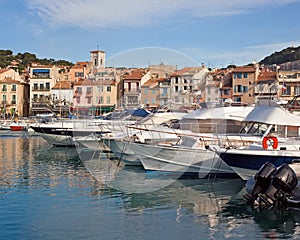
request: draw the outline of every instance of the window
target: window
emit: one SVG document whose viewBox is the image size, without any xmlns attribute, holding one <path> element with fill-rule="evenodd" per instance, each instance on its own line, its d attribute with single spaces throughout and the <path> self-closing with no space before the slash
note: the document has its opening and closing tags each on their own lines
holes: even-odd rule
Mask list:
<svg viewBox="0 0 300 240">
<path fill-rule="evenodd" d="M 207 87 L 207 93 L 210 94 L 211 92 L 211 88 L 209 87 Z"/>
<path fill-rule="evenodd" d="M 75 72 L 75 77 L 83 77 L 84 76 L 83 72 Z"/>
<path fill-rule="evenodd" d="M 12 95 L 12 104 L 16 104 L 16 95 Z"/>
<path fill-rule="evenodd" d="M 44 83 L 40 83 L 40 90 L 44 90 Z"/>
<path fill-rule="evenodd" d="M 91 94 L 92 92 L 92 88 L 91 87 L 87 87 L 86 90 L 86 94 Z"/>
<path fill-rule="evenodd" d="M 237 73 L 237 78 L 240 79 L 242 78 L 242 73 Z"/>
<path fill-rule="evenodd" d="M 151 103 L 154 104 L 155 104 L 155 98 L 152 98 L 152 99 Z"/>
<path fill-rule="evenodd" d="M 111 86 L 107 86 L 107 92 L 111 92 Z"/>
<path fill-rule="evenodd" d="M 3 104 L 6 104 L 6 99 L 7 99 L 6 95 L 2 95 L 2 98 Z"/>
<path fill-rule="evenodd" d="M 109 104 L 110 104 L 110 96 L 107 96 L 107 97 L 106 101 L 107 99 L 106 103 Z"/>
<path fill-rule="evenodd" d="M 144 103 L 147 104 L 149 103 L 147 98 L 144 98 Z"/>
<path fill-rule="evenodd" d="M 291 86 L 286 86 L 286 89 L 284 90 L 282 90 L 282 95 L 291 95 Z"/>
<path fill-rule="evenodd" d="M 103 102 L 103 96 L 100 96 L 100 97 L 98 101 L 99 104 L 103 104 L 104 100 Z"/>
<path fill-rule="evenodd" d="M 16 86 L 17 85 L 13 84 L 11 90 L 12 92 L 16 92 Z"/>
<path fill-rule="evenodd" d="M 76 97 L 76 103 L 78 103 L 79 105 L 80 101 L 80 97 Z"/>
<path fill-rule="evenodd" d="M 38 83 L 34 83 L 33 88 L 33 90 L 38 90 Z"/>
<path fill-rule="evenodd" d="M 248 86 L 243 86 L 243 92 L 248 92 Z"/>
<path fill-rule="evenodd" d="M 79 94 L 83 93 L 82 92 L 82 88 L 81 87 L 77 87 L 77 89 L 76 89 Z"/>
<path fill-rule="evenodd" d="M 5 92 L 7 91 L 7 85 L 3 85 L 2 87 L 2 91 Z"/>
<path fill-rule="evenodd" d="M 300 86 L 295 86 L 294 89 L 294 94 L 296 95 L 300 95 Z"/>
<path fill-rule="evenodd" d="M 88 98 L 87 99 L 88 104 L 91 104 L 91 99 L 93 98 L 90 97 Z"/>
<path fill-rule="evenodd" d="M 98 86 L 98 92 L 103 92 L 103 86 Z"/>
<path fill-rule="evenodd" d="M 154 88 L 152 91 L 152 94 L 155 94 L 156 92 L 156 90 Z"/>
<path fill-rule="evenodd" d="M 145 88 L 144 90 L 144 94 L 148 94 L 148 88 Z"/>
<path fill-rule="evenodd" d="M 50 83 L 48 82 L 46 82 L 46 90 L 50 90 Z"/>
<path fill-rule="evenodd" d="M 243 77 L 246 78 L 248 78 L 248 73 L 243 73 Z"/>
</svg>

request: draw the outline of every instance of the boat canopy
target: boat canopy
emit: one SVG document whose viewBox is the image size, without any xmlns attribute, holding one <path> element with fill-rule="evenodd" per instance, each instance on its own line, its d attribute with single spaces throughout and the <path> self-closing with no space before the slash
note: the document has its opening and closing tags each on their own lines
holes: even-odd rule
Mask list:
<svg viewBox="0 0 300 240">
<path fill-rule="evenodd" d="M 258 105 L 251 111 L 245 119 L 245 122 L 257 122 L 275 125 L 294 126 L 300 126 L 300 117 L 277 105 Z"/>
<path fill-rule="evenodd" d="M 226 107 L 221 107 L 205 109 L 198 109 L 194 111 L 183 116 L 183 119 L 194 119 L 198 120 L 205 119 L 228 119 L 232 120 L 243 121 L 248 114 L 254 109 L 254 106 L 230 106 Z"/>
</svg>

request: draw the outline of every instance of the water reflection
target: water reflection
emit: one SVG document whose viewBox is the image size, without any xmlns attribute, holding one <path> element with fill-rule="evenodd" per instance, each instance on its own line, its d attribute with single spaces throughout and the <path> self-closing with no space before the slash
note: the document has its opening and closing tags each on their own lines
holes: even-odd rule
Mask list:
<svg viewBox="0 0 300 240">
<path fill-rule="evenodd" d="M 115 160 L 109 160 L 104 154 L 87 152 L 88 157 L 82 162 L 75 148 L 60 148 L 51 146 L 39 137 L 4 137 L 0 136 L 0 202 L 0 227 L 2 237 L 9 239 L 126 239 L 224 239 L 264 239 L 274 237 L 278 238 L 295 239 L 300 238 L 299 220 L 299 209 L 273 209 L 267 212 L 258 211 L 245 204 L 242 196 L 245 192 L 244 182 L 238 179 L 223 180 L 213 179 L 190 179 L 178 180 L 170 178 L 170 176 L 145 173 L 142 168 L 125 168 Z M 94 176 L 87 170 L 85 166 L 95 168 Z M 152 191 L 144 191 L 151 186 Z"/>
</svg>

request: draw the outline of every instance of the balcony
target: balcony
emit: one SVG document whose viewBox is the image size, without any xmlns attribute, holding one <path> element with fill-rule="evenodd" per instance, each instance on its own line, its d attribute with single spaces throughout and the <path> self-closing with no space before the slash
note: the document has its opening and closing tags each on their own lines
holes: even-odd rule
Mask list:
<svg viewBox="0 0 300 240">
<path fill-rule="evenodd" d="M 43 88 L 33 87 L 31 90 L 34 92 L 35 91 L 39 92 L 42 91 L 50 91 L 50 88 L 42 87 Z"/>
</svg>

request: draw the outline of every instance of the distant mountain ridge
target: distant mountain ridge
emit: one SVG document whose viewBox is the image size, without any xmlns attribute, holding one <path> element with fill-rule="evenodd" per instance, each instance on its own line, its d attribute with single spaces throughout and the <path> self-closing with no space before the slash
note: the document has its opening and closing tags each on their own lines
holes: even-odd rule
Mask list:
<svg viewBox="0 0 300 240">
<path fill-rule="evenodd" d="M 258 63 L 261 64 L 268 65 L 272 65 L 274 64 L 279 65 L 285 63 L 291 62 L 298 61 L 300 60 L 300 46 L 296 47 L 289 47 L 280 51 L 281 52 L 276 52 L 266 57 Z"/>
</svg>

